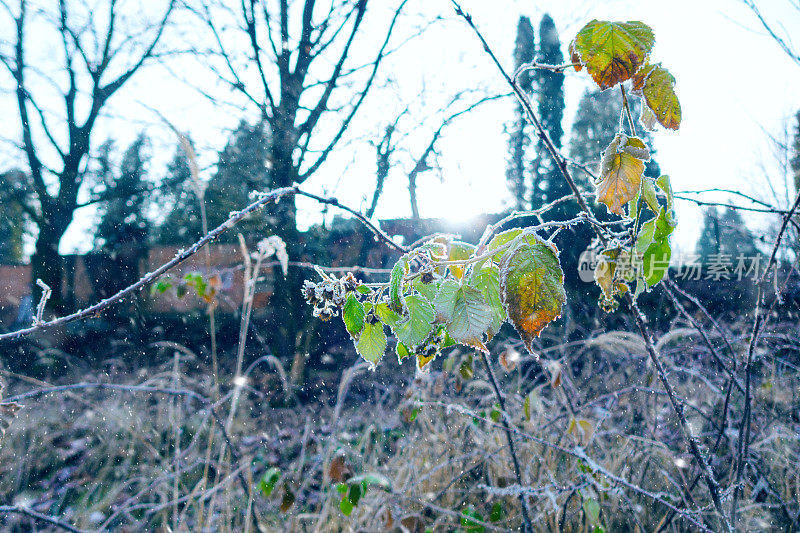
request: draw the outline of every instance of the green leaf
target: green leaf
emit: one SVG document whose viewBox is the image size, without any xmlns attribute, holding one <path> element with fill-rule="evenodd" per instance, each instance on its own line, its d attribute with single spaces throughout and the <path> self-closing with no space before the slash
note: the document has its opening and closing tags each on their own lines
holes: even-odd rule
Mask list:
<svg viewBox="0 0 800 533">
<path fill-rule="evenodd" d="M 667 219 L 670 223 L 675 223 L 674 218 L 674 211 L 673 206 L 674 198 L 670 180 L 668 175 L 661 175 L 656 181 L 656 185 L 667 195 L 667 205 L 666 209 Z"/>
<path fill-rule="evenodd" d="M 500 266 L 501 276 L 501 294 L 507 314 L 529 352 L 533 354 L 533 341 L 549 323 L 560 316 L 562 307 L 566 299 L 563 283 L 564 278 L 556 250 L 533 233 L 520 237 L 520 241 L 503 260 Z"/>
<path fill-rule="evenodd" d="M 356 287 L 356 291 L 364 295 L 368 295 L 372 294 L 373 291 L 367 285 L 361 284 Z"/>
<path fill-rule="evenodd" d="M 433 328 L 432 324 L 434 321 L 435 315 L 433 306 L 424 298 L 417 294 L 413 294 L 406 297 L 405 301 L 408 312 L 408 316 L 402 318 L 393 324 L 389 324 L 400 342 L 408 346 L 416 346 L 422 343 L 430 333 Z"/>
<path fill-rule="evenodd" d="M 498 268 L 491 265 L 488 265 L 474 271 L 471 277 L 471 284 L 476 288 L 481 291 L 486 302 L 490 306 L 492 317 L 492 321 L 487 331 L 488 338 L 493 337 L 500 329 L 506 318 L 506 313 L 501 300 L 500 291 L 500 272 Z"/>
<path fill-rule="evenodd" d="M 461 525 L 464 529 L 465 533 L 483 533 L 486 529 L 474 520 L 483 521 L 482 515 L 475 510 L 472 506 L 469 506 L 462 511 L 461 521 Z"/>
<path fill-rule="evenodd" d="M 652 241 L 643 253 L 642 260 L 642 266 L 644 279 L 648 287 L 652 287 L 662 280 L 668 269 L 671 256 L 671 247 L 669 242 L 669 238 L 673 231 L 676 225 L 668 219 L 667 211 L 662 208 L 657 218 L 653 220 L 653 230 Z"/>
<path fill-rule="evenodd" d="M 388 304 L 382 302 L 376 305 L 374 311 L 376 316 L 385 324 L 390 325 L 394 324 L 399 321 L 402 317 L 397 313 L 390 309 Z"/>
<path fill-rule="evenodd" d="M 644 176 L 641 183 L 641 189 L 642 195 L 647 205 L 654 213 L 658 214 L 660 207 L 656 195 L 654 183 L 652 179 Z"/>
<path fill-rule="evenodd" d="M 348 487 L 346 483 L 337 483 L 335 487 L 336 491 L 340 494 L 344 495 L 348 492 Z"/>
<path fill-rule="evenodd" d="M 345 304 L 343 308 L 342 317 L 346 328 L 348 332 L 352 337 L 357 339 L 364 327 L 365 311 L 363 304 L 351 293 L 348 296 Z"/>
<path fill-rule="evenodd" d="M 680 127 L 682 115 L 680 102 L 674 90 L 675 79 L 664 67 L 656 66 L 647 74 L 642 91 L 646 104 L 653 112 L 657 121 L 666 128 L 676 130 Z"/>
<path fill-rule="evenodd" d="M 157 293 L 162 294 L 168 290 L 172 287 L 172 283 L 167 279 L 161 279 L 152 285 L 151 284 L 150 295 L 152 296 Z"/>
<path fill-rule="evenodd" d="M 495 502 L 492 507 L 490 512 L 489 519 L 492 522 L 497 522 L 503 519 L 505 514 L 501 502 Z"/>
<path fill-rule="evenodd" d="M 347 497 L 343 497 L 340 502 L 339 507 L 343 515 L 349 517 L 354 509 L 353 505 Z"/>
<path fill-rule="evenodd" d="M 408 261 L 407 256 L 404 256 L 393 266 L 390 277 L 389 296 L 389 304 L 391 309 L 398 313 L 403 313 L 403 307 L 402 295 L 403 287 L 403 281 Z"/>
<path fill-rule="evenodd" d="M 643 254 L 654 241 L 655 225 L 656 218 L 653 218 L 642 224 L 636 239 L 635 246 L 637 252 Z"/>
<path fill-rule="evenodd" d="M 585 25 L 578 33 L 570 49 L 579 55 L 580 60 L 599 87 L 604 90 L 632 78 L 644 63 L 655 42 L 654 33 L 650 27 L 640 21 L 616 22 L 593 20 Z"/>
<path fill-rule="evenodd" d="M 526 421 L 530 421 L 531 417 L 531 398 L 532 392 L 525 396 L 523 404 L 523 414 Z"/>
<path fill-rule="evenodd" d="M 492 323 L 492 311 L 479 290 L 469 285 L 462 285 L 453 280 L 447 280 L 442 283 L 434 301 L 437 317 L 445 321 L 448 333 L 457 342 L 484 350 L 486 349 L 482 340 L 482 335 Z"/>
<path fill-rule="evenodd" d="M 402 364 L 402 360 L 407 357 L 410 357 L 412 354 L 408 347 L 399 341 L 396 346 L 396 352 L 398 360 L 398 363 Z"/>
<path fill-rule="evenodd" d="M 598 527 L 602 531 L 604 531 L 600 517 L 600 504 L 594 499 L 583 499 L 583 508 L 590 525 L 597 531 Z"/>
<path fill-rule="evenodd" d="M 514 228 L 502 232 L 495 235 L 486 247 L 485 252 L 490 252 L 511 242 L 521 234 L 523 230 L 520 228 Z M 500 262 L 507 252 L 509 250 L 504 250 L 492 256 L 492 259 L 496 262 Z"/>
<path fill-rule="evenodd" d="M 456 296 L 460 288 L 460 283 L 452 279 L 446 279 L 440 283 L 439 287 L 433 301 L 437 320 L 446 321 L 450 320 L 453 316 Z"/>
<path fill-rule="evenodd" d="M 356 506 L 365 492 L 365 487 L 360 483 L 356 483 L 349 481 L 349 488 L 347 496 L 347 499 L 351 502 L 353 506 Z"/>
<path fill-rule="evenodd" d="M 276 467 L 270 467 L 264 474 L 259 482 L 258 487 L 259 489 L 265 497 L 269 497 L 273 491 L 281 476 L 280 470 Z"/>
<path fill-rule="evenodd" d="M 381 323 L 365 324 L 365 325 L 358 340 L 355 345 L 358 353 L 363 359 L 372 364 L 373 368 L 380 360 L 384 354 L 387 344 L 387 339 Z"/>
<path fill-rule="evenodd" d="M 461 362 L 459 369 L 459 373 L 460 377 L 466 381 L 471 380 L 474 376 L 474 364 L 472 355 L 469 355 L 466 359 Z"/>
<path fill-rule="evenodd" d="M 412 287 L 420 293 L 424 297 L 430 302 L 432 302 L 435 296 L 436 292 L 438 288 L 438 283 L 434 282 L 429 283 L 425 283 L 419 278 L 415 278 L 412 283 Z"/>
</svg>

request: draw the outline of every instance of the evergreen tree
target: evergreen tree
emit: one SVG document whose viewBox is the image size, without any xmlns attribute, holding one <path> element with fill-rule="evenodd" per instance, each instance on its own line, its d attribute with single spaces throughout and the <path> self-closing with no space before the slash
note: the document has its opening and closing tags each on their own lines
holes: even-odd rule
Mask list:
<svg viewBox="0 0 800 533">
<path fill-rule="evenodd" d="M 145 153 L 148 142 L 144 135 L 140 134 L 123 155 L 118 171 L 114 172 L 110 161 L 113 144 L 108 142 L 101 146 L 101 152 L 99 158 L 100 174 L 106 185 L 103 195 L 106 199 L 103 212 L 96 233 L 96 239 L 100 247 L 107 252 L 113 254 L 118 252 L 123 248 L 144 248 L 148 234 L 148 222 L 145 215 L 145 201 L 149 188 L 146 179 L 149 156 Z"/>
<path fill-rule="evenodd" d="M 25 213 L 26 208 L 31 204 L 25 189 L 26 177 L 22 171 L 14 169 L 0 174 L 0 264 L 17 264 L 23 261 L 23 240 L 29 220 Z"/>
<path fill-rule="evenodd" d="M 265 191 L 272 188 L 268 170 L 269 138 L 263 122 L 252 125 L 242 120 L 232 134 L 227 144 L 219 154 L 216 171 L 205 187 L 203 198 L 209 230 L 226 221 L 230 213 L 252 202 L 249 194 L 253 191 Z M 162 187 L 170 190 L 172 209 L 159 227 L 158 242 L 173 244 L 186 244 L 202 237 L 202 226 L 197 187 L 194 183 L 184 152 L 178 151 L 168 170 L 168 175 Z M 241 232 L 247 237 L 260 238 L 270 231 L 270 219 L 265 209 L 252 214 L 237 224 L 237 232 L 229 232 L 221 237 L 221 242 L 235 242 L 237 233 Z"/>
<path fill-rule="evenodd" d="M 160 223 L 155 234 L 155 241 L 160 244 L 171 245 L 186 244 L 198 240 L 202 235 L 202 229 L 197 185 L 193 183 L 191 172 L 185 152 L 179 144 L 176 148 L 173 158 L 167 166 L 166 176 L 162 179 L 158 193 L 154 195 L 153 200 L 161 209 L 162 213 L 166 212 L 164 218 Z"/>
<path fill-rule="evenodd" d="M 514 209 L 520 210 L 527 208 L 526 179 L 528 162 L 527 153 L 530 142 L 529 133 L 529 127 L 524 109 L 521 104 L 517 103 L 514 110 L 514 119 L 507 128 L 509 135 L 509 156 L 506 173 L 507 183 L 512 196 Z M 524 64 L 532 62 L 535 56 L 534 30 L 529 17 L 521 16 L 518 22 L 514 54 L 514 64 L 515 70 Z M 532 91 L 533 79 L 530 71 L 521 74 L 518 80 L 520 88 L 525 94 L 530 95 Z"/>
<path fill-rule="evenodd" d="M 557 149 L 562 147 L 563 130 L 562 123 L 565 106 L 563 86 L 564 82 L 564 73 L 541 69 L 536 72 L 538 114 L 543 127 Z M 543 142 L 539 140 L 536 150 L 537 155 L 532 167 L 532 184 L 530 194 L 530 207 L 535 209 L 570 193 L 569 187 L 551 157 L 547 152 Z M 563 63 L 563 55 L 559 38 L 553 19 L 546 13 L 540 22 L 537 61 L 544 64 L 555 65 Z"/>
<path fill-rule="evenodd" d="M 753 257 L 759 254 L 755 238 L 752 233 L 747 227 L 738 211 L 734 209 L 728 208 L 721 212 L 714 207 L 710 207 L 704 211 L 702 230 L 696 246 L 696 254 L 701 256 L 703 263 L 707 263 L 713 256 L 721 254 L 731 256 L 731 260 L 735 261 L 738 256 Z"/>
</svg>

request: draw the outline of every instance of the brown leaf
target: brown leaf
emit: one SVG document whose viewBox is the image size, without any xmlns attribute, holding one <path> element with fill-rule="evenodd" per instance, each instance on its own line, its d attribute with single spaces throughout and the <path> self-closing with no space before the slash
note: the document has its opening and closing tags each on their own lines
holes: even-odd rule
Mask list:
<svg viewBox="0 0 800 533">
<path fill-rule="evenodd" d="M 343 483 L 353 475 L 353 470 L 345 463 L 344 455 L 340 453 L 335 456 L 331 461 L 328 468 L 328 478 L 334 483 Z"/>
<path fill-rule="evenodd" d="M 500 364 L 502 365 L 506 372 L 511 372 L 515 369 L 520 358 L 520 353 L 516 349 L 511 346 L 509 346 L 500 354 L 499 359 Z"/>
</svg>

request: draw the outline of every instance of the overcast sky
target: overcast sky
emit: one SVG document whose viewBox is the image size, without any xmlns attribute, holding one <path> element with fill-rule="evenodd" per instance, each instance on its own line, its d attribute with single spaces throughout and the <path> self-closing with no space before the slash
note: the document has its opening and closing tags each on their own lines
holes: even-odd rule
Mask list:
<svg viewBox="0 0 800 533">
<path fill-rule="evenodd" d="M 590 19 L 642 20 L 654 28 L 657 42 L 652 55 L 675 75 L 683 112 L 682 127 L 678 133 L 660 131 L 654 137 L 662 172 L 670 174 L 676 191 L 716 187 L 736 189 L 774 202 L 769 186 L 782 187 L 769 136 L 780 136 L 800 104 L 800 70 L 762 30 L 751 12 L 737 0 L 613 1 L 507 1 L 463 0 L 462 6 L 470 13 L 499 57 L 510 67 L 517 20 L 521 14 L 531 17 L 536 28 L 541 15 L 548 11 L 555 20 L 564 48 L 582 25 Z M 371 94 L 345 145 L 306 185 L 307 189 L 333 194 L 354 207 L 364 208 L 374 186 L 375 155 L 368 141 L 378 140 L 384 126 L 406 107 L 411 110 L 400 126 L 409 155 L 399 154 L 398 167 L 390 177 L 376 214 L 378 218 L 401 217 L 410 213 L 405 173 L 413 155 L 426 145 L 442 117 L 436 112 L 457 90 L 475 91 L 464 97 L 465 105 L 482 95 L 508 92 L 474 36 L 454 14 L 448 0 L 417 0 L 397 37 L 401 38 L 439 15 L 444 18 L 390 57 L 383 69 L 378 89 Z M 449 127 L 438 145 L 442 181 L 432 172 L 419 178 L 420 213 L 424 217 L 466 218 L 477 213 L 501 211 L 510 202 L 505 183 L 506 141 L 502 126 L 511 118 L 512 100 L 487 103 Z M 242 113 L 215 106 L 162 68 L 147 70 L 112 101 L 111 116 L 102 124 L 95 141 L 112 135 L 123 147 L 143 129 L 153 140 L 153 169 L 157 175 L 174 152 L 174 137 L 145 106 L 156 107 L 181 129 L 190 132 L 206 164 L 211 165 L 227 137 L 223 130 L 234 127 Z M 800 35 L 800 12 L 786 0 L 764 0 L 761 4 L 768 19 L 781 21 L 788 34 Z M 699 230 L 699 209 L 681 201 L 676 244 L 685 250 L 692 249 Z M 92 226 L 93 212 L 83 209 L 62 243 L 62 251 L 86 251 L 92 247 L 86 229 Z M 577 101 L 590 84 L 584 74 L 569 73 L 566 80 L 567 108 L 564 126 L 568 136 Z M 182 67 L 172 70 L 184 79 L 229 96 L 203 72 Z M 380 28 L 389 14 L 381 4 L 368 17 L 368 28 Z M 318 220 L 318 206 L 299 199 L 305 224 Z M 19 137 L 17 121 L 6 118 L 0 122 L 1 137 Z M 0 165 L 8 165 L 16 155 L 4 144 Z M 4 94 L 0 112 L 17 114 Z M 750 216 L 748 223 L 763 228 L 764 220 Z"/>
</svg>

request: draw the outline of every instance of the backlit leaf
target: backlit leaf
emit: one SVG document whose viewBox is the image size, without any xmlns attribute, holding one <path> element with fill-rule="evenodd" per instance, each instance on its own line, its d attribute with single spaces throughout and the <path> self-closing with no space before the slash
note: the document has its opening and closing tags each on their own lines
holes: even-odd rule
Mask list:
<svg viewBox="0 0 800 533">
<path fill-rule="evenodd" d="M 654 183 L 652 179 L 647 177 L 643 177 L 642 182 L 642 195 L 647 205 L 654 213 L 658 213 L 660 209 L 656 194 Z"/>
<path fill-rule="evenodd" d="M 642 256 L 642 273 L 647 286 L 651 287 L 663 279 L 669 267 L 669 262 L 672 255 L 672 249 L 669 243 L 669 238 L 676 226 L 675 222 L 669 220 L 666 210 L 662 208 L 657 217 L 642 226 L 642 230 L 637 238 L 637 249 L 645 246 L 639 244 L 639 240 L 646 240 L 652 231 L 652 237 Z"/>
<path fill-rule="evenodd" d="M 639 120 L 643 127 L 648 131 L 654 131 L 657 120 L 655 115 L 651 109 L 646 105 L 642 105 L 641 108 Z"/>
<path fill-rule="evenodd" d="M 419 278 L 415 278 L 412 283 L 412 287 L 420 293 L 424 297 L 429 301 L 432 302 L 438 289 L 438 282 L 425 283 Z"/>
<path fill-rule="evenodd" d="M 471 285 L 481 291 L 486 302 L 491 310 L 492 320 L 487 332 L 489 338 L 493 337 L 500 329 L 502 325 L 506 320 L 506 314 L 500 294 L 500 272 L 498 268 L 493 266 L 484 266 L 484 267 L 474 271 L 471 277 Z"/>
<path fill-rule="evenodd" d="M 632 151 L 643 150 L 639 145 L 642 140 L 618 135 L 604 153 L 601 164 L 601 176 L 597 186 L 597 200 L 605 204 L 611 212 L 623 216 L 622 207 L 638 195 L 645 166 L 642 159 L 632 154 Z M 643 152 L 636 152 L 643 156 Z"/>
<path fill-rule="evenodd" d="M 400 342 L 398 342 L 396 347 L 396 351 L 398 362 L 402 364 L 403 359 L 412 355 L 411 352 L 407 346 Z"/>
<path fill-rule="evenodd" d="M 657 121 L 666 128 L 677 130 L 680 126 L 682 114 L 679 100 L 674 90 L 675 79 L 667 70 L 660 66 L 656 66 L 647 76 L 642 91 L 646 104 L 653 112 Z"/>
<path fill-rule="evenodd" d="M 475 250 L 475 246 L 466 242 L 458 241 L 452 241 L 448 243 L 447 250 L 448 255 L 447 258 L 448 261 L 461 260 L 465 260 L 469 258 Z M 464 266 L 450 265 L 449 268 L 453 276 L 457 279 L 461 279 L 464 274 Z"/>
<path fill-rule="evenodd" d="M 417 294 L 413 294 L 406 297 L 406 306 L 409 314 L 394 324 L 389 324 L 392 328 L 399 341 L 407 346 L 415 346 L 420 344 L 424 341 L 431 331 L 435 315 L 433 306 L 424 298 Z"/>
<path fill-rule="evenodd" d="M 343 321 L 348 332 L 353 338 L 357 338 L 363 329 L 364 328 L 365 310 L 363 305 L 352 293 L 348 295 L 342 314 Z"/>
<path fill-rule="evenodd" d="M 399 321 L 403 317 L 391 309 L 387 303 L 381 302 L 375 306 L 374 312 L 380 321 L 387 325 L 391 326 Z"/>
<path fill-rule="evenodd" d="M 447 280 L 442 283 L 434 301 L 437 318 L 445 322 L 449 335 L 457 342 L 485 350 L 482 340 L 482 336 L 490 326 L 492 322 L 492 311 L 479 290 L 469 285 L 463 285 L 453 280 Z"/>
<path fill-rule="evenodd" d="M 654 33 L 650 27 L 640 21 L 614 22 L 593 20 L 584 26 L 575 37 L 573 49 L 579 56 L 581 61 L 600 89 L 606 89 L 632 78 L 645 61 L 655 42 Z"/>
<path fill-rule="evenodd" d="M 407 257 L 403 256 L 393 267 L 390 275 L 389 298 L 390 309 L 398 313 L 402 313 L 403 309 L 403 302 L 402 298 L 403 286 L 403 279 L 406 272 L 408 261 Z"/>
<path fill-rule="evenodd" d="M 661 175 L 656 181 L 656 185 L 666 194 L 667 200 L 667 204 L 666 211 L 667 219 L 670 223 L 674 223 L 673 203 L 674 201 L 673 191 L 671 185 L 670 180 L 668 175 Z"/>
<path fill-rule="evenodd" d="M 373 324 L 365 324 L 360 336 L 356 344 L 356 350 L 362 358 L 374 366 L 383 357 L 387 344 L 387 339 L 383 328 L 383 324 L 377 322 Z"/>
<path fill-rule="evenodd" d="M 489 252 L 505 245 L 511 242 L 521 234 L 523 230 L 519 228 L 515 228 L 513 229 L 507 230 L 495 235 L 486 247 L 486 252 Z M 493 256 L 493 259 L 497 262 L 501 261 L 507 250 L 506 251 L 500 252 Z"/>
<path fill-rule="evenodd" d="M 501 294 L 507 315 L 529 352 L 533 353 L 533 341 L 549 323 L 560 316 L 562 307 L 566 299 L 563 283 L 564 277 L 558 258 L 557 251 L 534 234 L 520 236 L 520 241 L 504 258 L 500 266 L 501 276 Z"/>
</svg>

